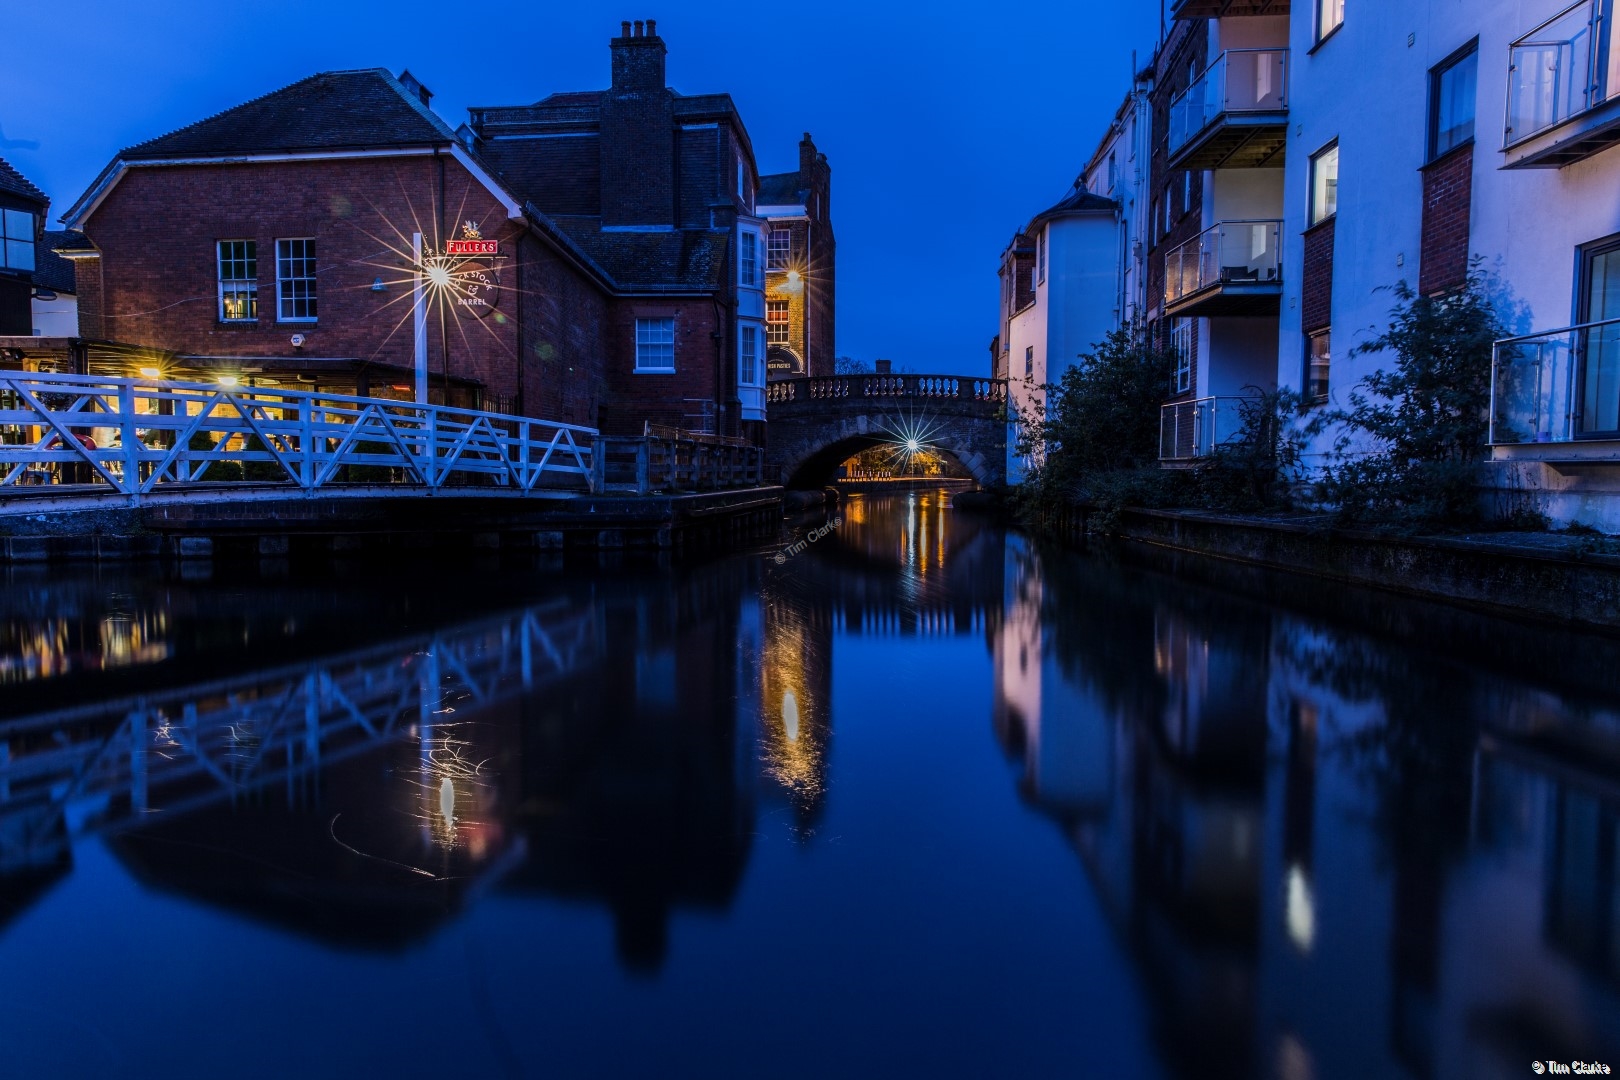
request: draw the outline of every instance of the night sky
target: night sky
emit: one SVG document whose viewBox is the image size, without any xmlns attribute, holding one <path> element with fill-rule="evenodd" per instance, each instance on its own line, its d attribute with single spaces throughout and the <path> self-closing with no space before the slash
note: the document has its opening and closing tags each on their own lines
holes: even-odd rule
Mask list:
<svg viewBox="0 0 1620 1080">
<path fill-rule="evenodd" d="M 1097 6 L 1058 0 L 966 4 L 662 2 L 640 9 L 549 3 L 299 0 L 253 5 L 178 0 L 6 4 L 6 58 L 0 65 L 0 153 L 52 197 L 52 222 L 74 202 L 115 152 L 320 71 L 367 67 L 408 68 L 435 92 L 434 108 L 454 126 L 471 106 L 524 103 L 557 91 L 605 88 L 609 80 L 608 42 L 623 19 L 654 18 L 669 49 L 670 84 L 683 94 L 730 92 L 742 113 L 763 173 L 796 169 L 796 142 L 807 129 L 833 165 L 833 223 L 839 244 L 838 352 L 869 360 L 881 356 L 921 372 L 987 372 L 989 339 L 996 331 L 996 259 L 1017 226 L 1067 193 L 1128 87 L 1132 50 L 1145 62 L 1160 26 L 1156 0 Z"/>
</svg>

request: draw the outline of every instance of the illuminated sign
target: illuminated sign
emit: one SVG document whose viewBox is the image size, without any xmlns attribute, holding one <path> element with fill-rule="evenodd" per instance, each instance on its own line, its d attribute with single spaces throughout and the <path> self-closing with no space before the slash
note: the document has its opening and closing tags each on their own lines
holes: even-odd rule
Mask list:
<svg viewBox="0 0 1620 1080">
<path fill-rule="evenodd" d="M 499 245 L 497 241 L 477 239 L 447 240 L 445 254 L 451 257 L 474 257 L 499 255 Z"/>
</svg>

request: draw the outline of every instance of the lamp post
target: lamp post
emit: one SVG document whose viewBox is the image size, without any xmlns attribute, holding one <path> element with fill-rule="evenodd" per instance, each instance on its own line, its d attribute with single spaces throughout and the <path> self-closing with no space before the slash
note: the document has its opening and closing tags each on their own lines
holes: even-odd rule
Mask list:
<svg viewBox="0 0 1620 1080">
<path fill-rule="evenodd" d="M 413 233 L 413 254 L 414 270 L 413 293 L 414 369 L 415 399 L 418 405 L 426 405 L 428 400 L 427 315 L 424 291 L 424 276 L 422 251 L 423 233 Z"/>
</svg>

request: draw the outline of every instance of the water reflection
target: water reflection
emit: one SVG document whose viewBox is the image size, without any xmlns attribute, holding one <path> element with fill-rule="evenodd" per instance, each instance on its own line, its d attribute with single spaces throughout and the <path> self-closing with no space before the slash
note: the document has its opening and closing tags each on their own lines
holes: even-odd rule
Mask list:
<svg viewBox="0 0 1620 1080">
<path fill-rule="evenodd" d="M 963 1009 L 930 1073 L 1060 1075 L 1090 1071 L 1055 1028 L 1035 1026 L 1015 1050 L 995 1032 L 1017 1011 L 1095 1003 L 1073 1022 L 1147 1073 L 1205 1077 L 1519 1076 L 1530 1059 L 1620 1059 L 1620 711 L 1607 680 L 1620 656 L 1616 643 L 1490 623 L 1455 612 L 1267 579 L 1268 605 L 1196 580 L 1039 548 L 918 493 L 849 501 L 841 528 L 781 564 L 765 552 L 680 568 L 490 567 L 431 596 L 358 574 L 283 583 L 126 578 L 15 582 L 0 597 L 9 643 L 51 637 L 30 683 L 9 684 L 0 731 L 0 957 L 20 949 L 19 921 L 64 957 L 77 947 L 36 929 L 102 853 L 143 891 L 349 954 L 413 958 L 449 984 L 463 976 L 438 950 L 452 924 L 478 925 L 523 955 L 503 999 L 526 1002 L 562 939 L 521 950 L 528 928 L 559 907 L 601 913 L 614 941 L 588 959 L 625 972 L 627 990 L 590 982 L 604 1011 L 725 999 L 763 1032 L 779 1012 L 829 1031 L 860 1029 L 874 1009 L 862 986 L 904 1002 L 943 985 Z M 810 992 L 749 1012 L 748 958 L 774 954 Z M 919 1044 L 875 1029 L 862 1036 L 878 1058 Z M 837 1063 L 806 1051 L 801 1073 L 825 1076 Z M 579 967 L 545 999 L 561 1010 Z M 1129 977 L 1108 976 L 1108 951 L 1118 950 Z M 981 952 L 1003 958 L 987 975 L 972 967 Z M 1076 944 L 1093 910 L 1102 937 Z M 609 1069 L 587 1055 L 564 1073 Z"/>
</svg>

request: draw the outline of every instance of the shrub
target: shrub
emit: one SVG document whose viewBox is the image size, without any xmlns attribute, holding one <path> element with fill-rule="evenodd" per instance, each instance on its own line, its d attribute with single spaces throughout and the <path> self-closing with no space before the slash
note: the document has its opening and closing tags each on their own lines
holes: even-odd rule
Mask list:
<svg viewBox="0 0 1620 1080">
<path fill-rule="evenodd" d="M 1234 437 L 1218 446 L 1196 469 L 1196 483 L 1201 503 L 1215 508 L 1242 510 L 1269 509 L 1287 505 L 1289 486 L 1299 479 L 1307 430 L 1298 423 L 1306 404 L 1299 392 L 1286 388 L 1266 392 L 1252 386 L 1239 405 L 1240 428 Z"/>
<path fill-rule="evenodd" d="M 1040 442 L 1040 482 L 1058 491 L 1075 491 L 1090 474 L 1157 465 L 1159 412 L 1174 360 L 1172 352 L 1155 344 L 1139 325 L 1116 329 L 1064 373 L 1060 383 L 1048 385 L 1046 415 L 1036 418 Z"/>
</svg>

